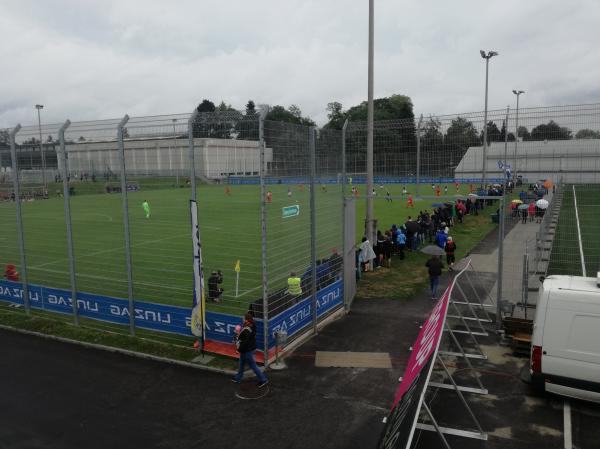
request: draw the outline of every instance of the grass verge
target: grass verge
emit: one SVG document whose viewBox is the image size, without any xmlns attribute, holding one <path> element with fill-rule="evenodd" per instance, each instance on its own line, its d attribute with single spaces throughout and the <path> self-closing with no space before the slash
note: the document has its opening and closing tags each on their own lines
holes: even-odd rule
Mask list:
<svg viewBox="0 0 600 449">
<path fill-rule="evenodd" d="M 419 251 L 414 252 L 406 252 L 405 260 L 400 260 L 398 256 L 393 256 L 390 268 L 381 268 L 372 272 L 364 273 L 357 287 L 356 299 L 379 299 L 408 300 L 427 287 L 428 281 L 428 274 L 425 264 L 429 257 Z M 463 258 L 491 231 L 497 228 L 496 224 L 491 223 L 490 214 L 496 211 L 497 205 L 486 207 L 478 216 L 468 215 L 462 224 L 455 225 L 450 232 L 457 246 L 456 257 L 457 262 Z"/>
</svg>

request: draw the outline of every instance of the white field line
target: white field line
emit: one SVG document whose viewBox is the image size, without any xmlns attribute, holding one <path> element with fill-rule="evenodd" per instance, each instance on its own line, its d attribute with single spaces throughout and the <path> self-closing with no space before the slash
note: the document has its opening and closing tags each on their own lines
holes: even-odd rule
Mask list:
<svg viewBox="0 0 600 449">
<path fill-rule="evenodd" d="M 584 254 L 582 244 L 582 239 L 581 234 L 579 217 L 577 205 L 577 200 L 575 188 L 575 185 L 572 185 L 573 194 L 575 210 L 576 220 L 577 224 L 578 238 L 579 247 L 581 260 L 582 272 L 583 277 L 587 277 L 585 263 Z"/>
<path fill-rule="evenodd" d="M 564 449 L 573 449 L 572 443 L 572 439 L 571 416 L 571 410 L 570 403 L 567 399 L 564 403 L 563 411 L 564 433 L 563 431 L 564 437 Z"/>
<path fill-rule="evenodd" d="M 101 250 L 86 254 L 77 256 L 77 260 L 84 257 L 91 257 L 107 253 L 124 250 L 123 246 L 118 248 L 114 248 Z M 131 248 L 136 247 L 148 245 L 175 238 L 179 238 L 183 235 L 176 235 L 159 239 L 151 240 L 146 241 L 131 245 Z M 69 260 L 68 258 L 62 258 L 53 261 L 40 264 L 29 267 L 29 268 L 34 269 L 38 269 L 42 267 Z"/>
</svg>

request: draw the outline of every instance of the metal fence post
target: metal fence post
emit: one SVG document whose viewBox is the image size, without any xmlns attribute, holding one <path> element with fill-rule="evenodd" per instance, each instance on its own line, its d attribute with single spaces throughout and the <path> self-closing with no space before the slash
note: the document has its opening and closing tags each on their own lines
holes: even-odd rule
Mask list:
<svg viewBox="0 0 600 449">
<path fill-rule="evenodd" d="M 346 165 L 346 137 L 347 127 L 349 122 L 346 118 L 342 130 L 342 202 L 342 211 L 341 215 L 342 229 L 342 261 L 343 266 L 342 271 L 344 277 L 345 273 L 346 249 L 346 221 L 345 217 L 346 213 L 346 184 L 347 180 Z M 344 306 L 347 307 L 346 300 L 344 294 Z"/>
<path fill-rule="evenodd" d="M 509 107 L 507 107 L 506 113 L 505 134 L 504 161 L 502 170 L 503 188 L 503 192 L 500 202 L 498 218 L 499 222 L 498 237 L 498 271 L 497 290 L 496 313 L 496 328 L 499 332 L 502 326 L 502 320 L 501 316 L 502 304 L 503 262 L 503 249 L 504 233 L 505 215 L 506 193 L 507 182 L 506 175 L 506 167 L 508 143 L 508 125 Z"/>
<path fill-rule="evenodd" d="M 417 156 L 416 163 L 416 197 L 420 196 L 420 169 L 421 171 L 420 162 L 421 143 L 420 141 L 421 127 L 423 119 L 423 115 L 421 114 L 417 127 L 417 153 L 416 158 Z"/>
<path fill-rule="evenodd" d="M 22 283 L 22 287 L 24 306 L 28 316 L 30 313 L 30 303 L 28 283 L 24 235 L 21 208 L 21 203 L 19 185 L 19 178 L 15 138 L 21 127 L 19 123 L 10 133 L 10 142 L 12 169 L 13 189 L 16 211 L 16 220 L 20 253 L 21 266 L 20 269 L 20 278 Z"/>
<path fill-rule="evenodd" d="M 311 288 L 313 324 L 313 333 L 317 335 L 317 290 L 316 267 L 317 260 L 316 239 L 316 217 L 315 194 L 316 160 L 316 127 L 310 127 L 309 132 L 310 171 L 310 223 L 311 245 Z"/>
<path fill-rule="evenodd" d="M 196 181 L 195 158 L 194 127 L 195 121 L 199 113 L 195 108 L 188 121 L 188 144 L 189 152 L 190 174 L 191 200 L 196 201 Z"/>
<path fill-rule="evenodd" d="M 72 228 L 70 205 L 70 195 L 68 177 L 68 157 L 66 152 L 64 135 L 66 130 L 71 124 L 70 120 L 67 120 L 60 129 L 58 135 L 59 138 L 60 152 L 62 159 L 60 166 L 58 167 L 62 177 L 63 189 L 64 206 L 66 229 L 67 247 L 69 263 L 71 291 L 71 296 L 73 312 L 73 317 L 75 325 L 79 325 L 79 319 L 77 299 L 77 293 L 74 249 L 73 245 Z"/>
<path fill-rule="evenodd" d="M 129 116 L 125 115 L 118 126 L 117 134 L 120 157 L 121 187 L 121 191 L 123 207 L 123 220 L 124 226 L 125 248 L 126 263 L 128 287 L 128 292 L 130 327 L 130 334 L 135 337 L 135 321 L 133 301 L 133 279 L 132 272 L 131 249 L 129 221 L 128 210 L 128 197 L 127 192 L 126 169 L 124 146 L 124 129 L 125 125 L 129 120 Z"/>
<path fill-rule="evenodd" d="M 269 325 L 268 320 L 269 316 L 268 301 L 268 282 L 267 259 L 267 225 L 266 200 L 266 182 L 265 178 L 266 164 L 265 151 L 266 147 L 264 131 L 264 126 L 266 111 L 262 110 L 259 116 L 259 140 L 260 162 L 259 172 L 260 180 L 260 191 L 261 237 L 261 257 L 262 279 L 263 320 L 263 324 L 264 364 L 265 368 L 269 366 Z"/>
</svg>

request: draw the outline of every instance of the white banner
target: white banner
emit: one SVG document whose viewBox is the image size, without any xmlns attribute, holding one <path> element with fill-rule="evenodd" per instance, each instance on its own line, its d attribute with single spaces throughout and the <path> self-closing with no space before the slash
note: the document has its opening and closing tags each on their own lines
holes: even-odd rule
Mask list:
<svg viewBox="0 0 600 449">
<path fill-rule="evenodd" d="M 204 282 L 202 262 L 201 241 L 198 220 L 197 201 L 190 200 L 191 225 L 193 248 L 193 262 L 194 284 L 194 306 L 192 311 L 191 330 L 194 335 L 202 338 L 202 344 L 204 344 L 205 334 L 205 311 L 204 288 Z"/>
</svg>

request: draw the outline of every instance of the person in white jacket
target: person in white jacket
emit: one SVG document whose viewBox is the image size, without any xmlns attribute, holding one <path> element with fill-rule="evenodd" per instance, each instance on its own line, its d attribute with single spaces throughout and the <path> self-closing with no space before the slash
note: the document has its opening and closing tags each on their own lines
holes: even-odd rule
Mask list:
<svg viewBox="0 0 600 449">
<path fill-rule="evenodd" d="M 359 246 L 360 251 L 359 256 L 359 261 L 363 267 L 363 271 L 369 271 L 369 266 L 371 265 L 371 261 L 375 259 L 376 257 L 375 253 L 371 244 L 369 240 L 364 236 L 361 243 Z"/>
</svg>

